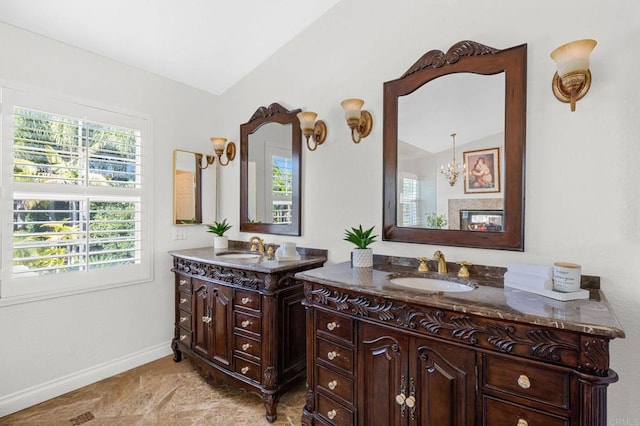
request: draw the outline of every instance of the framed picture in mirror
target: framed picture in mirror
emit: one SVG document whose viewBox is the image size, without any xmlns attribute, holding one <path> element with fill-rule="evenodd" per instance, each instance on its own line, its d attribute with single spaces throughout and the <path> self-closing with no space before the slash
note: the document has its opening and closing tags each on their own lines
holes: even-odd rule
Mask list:
<svg viewBox="0 0 640 426">
<path fill-rule="evenodd" d="M 465 194 L 476 193 L 500 193 L 500 149 L 497 147 L 488 149 L 469 151 L 463 152 L 463 163 L 466 169 L 464 184 L 464 190 Z"/>
</svg>

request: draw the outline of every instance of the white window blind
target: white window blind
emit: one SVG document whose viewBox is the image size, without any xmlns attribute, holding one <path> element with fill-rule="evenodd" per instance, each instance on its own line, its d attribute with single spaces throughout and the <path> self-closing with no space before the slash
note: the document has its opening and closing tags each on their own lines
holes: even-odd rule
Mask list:
<svg viewBox="0 0 640 426">
<path fill-rule="evenodd" d="M 402 220 L 402 226 L 415 226 L 419 225 L 419 222 L 417 214 L 417 205 L 419 197 L 418 180 L 413 178 L 403 178 L 402 181 L 401 204 Z"/>
<path fill-rule="evenodd" d="M 67 108 L 59 102 L 53 102 L 48 108 L 19 102 L 18 95 L 10 110 L 10 131 L 3 130 L 3 155 L 10 153 L 11 163 L 3 160 L 3 167 L 10 164 L 12 185 L 11 200 L 3 194 L 3 202 L 11 205 L 11 240 L 3 239 L 3 280 L 1 297 L 54 291 L 68 288 L 117 285 L 150 277 L 149 221 L 145 205 L 148 189 L 143 185 L 146 165 L 143 133 L 146 129 L 146 120 L 77 104 Z M 7 103 L 3 101 L 3 113 L 7 114 Z M 65 109 L 83 114 L 70 115 Z M 10 265 L 4 258 L 10 252 Z M 3 169 L 3 178 L 9 174 Z"/>
<path fill-rule="evenodd" d="M 292 222 L 293 168 L 292 159 L 289 157 L 274 155 L 272 158 L 272 213 L 273 223 L 280 224 L 289 224 Z"/>
</svg>

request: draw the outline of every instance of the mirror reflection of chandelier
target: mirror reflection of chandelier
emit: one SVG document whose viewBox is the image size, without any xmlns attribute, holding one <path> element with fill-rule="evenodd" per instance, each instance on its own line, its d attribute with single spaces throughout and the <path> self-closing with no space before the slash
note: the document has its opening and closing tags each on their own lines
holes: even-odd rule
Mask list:
<svg viewBox="0 0 640 426">
<path fill-rule="evenodd" d="M 446 170 L 444 164 L 441 168 L 441 174 L 446 178 L 450 185 L 450 186 L 454 186 L 457 181 L 459 174 L 460 174 L 459 165 L 456 160 L 455 139 L 456 133 L 452 133 L 451 136 L 453 140 L 453 154 L 452 161 L 447 164 Z"/>
</svg>

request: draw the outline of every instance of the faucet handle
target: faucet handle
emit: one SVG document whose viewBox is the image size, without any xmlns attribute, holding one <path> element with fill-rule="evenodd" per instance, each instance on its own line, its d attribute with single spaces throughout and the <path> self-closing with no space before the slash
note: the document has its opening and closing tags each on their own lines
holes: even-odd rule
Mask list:
<svg viewBox="0 0 640 426">
<path fill-rule="evenodd" d="M 419 272 L 429 272 L 428 266 L 427 263 L 430 259 L 426 257 L 420 257 L 416 258 L 420 263 L 418 269 Z"/>
<path fill-rule="evenodd" d="M 469 272 L 468 267 L 474 265 L 470 262 L 466 261 L 461 261 L 456 262 L 460 267 L 460 268 L 457 275 L 462 278 L 466 278 L 470 276 Z"/>
</svg>

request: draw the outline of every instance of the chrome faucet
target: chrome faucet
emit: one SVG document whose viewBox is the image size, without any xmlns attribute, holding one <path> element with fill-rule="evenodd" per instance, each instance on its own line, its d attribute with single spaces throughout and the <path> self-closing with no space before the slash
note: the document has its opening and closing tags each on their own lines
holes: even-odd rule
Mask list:
<svg viewBox="0 0 640 426">
<path fill-rule="evenodd" d="M 438 273 L 441 274 L 445 274 L 448 272 L 445 258 L 444 254 L 439 250 L 434 253 L 433 258 L 437 261 L 438 269 Z"/>
<path fill-rule="evenodd" d="M 265 253 L 265 248 L 263 239 L 257 236 L 252 236 L 249 241 L 251 245 L 250 251 L 254 252 L 259 251 L 263 256 Z"/>
</svg>

